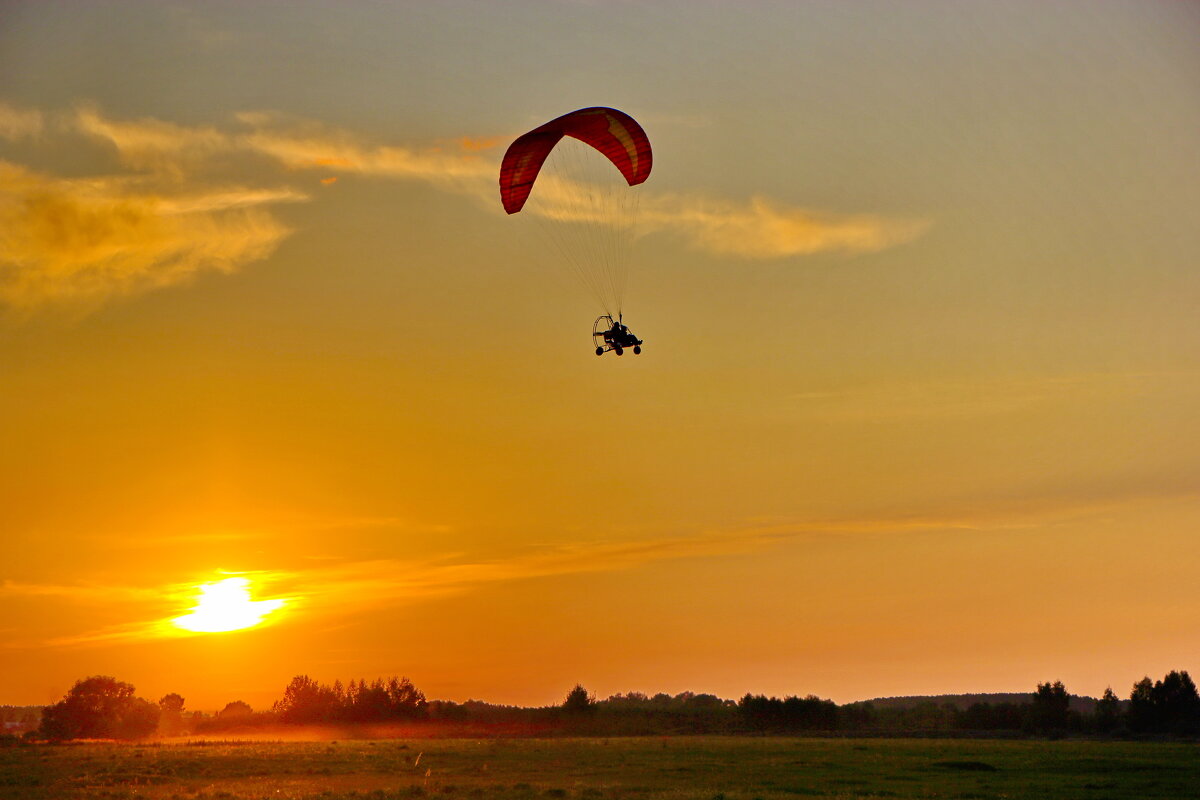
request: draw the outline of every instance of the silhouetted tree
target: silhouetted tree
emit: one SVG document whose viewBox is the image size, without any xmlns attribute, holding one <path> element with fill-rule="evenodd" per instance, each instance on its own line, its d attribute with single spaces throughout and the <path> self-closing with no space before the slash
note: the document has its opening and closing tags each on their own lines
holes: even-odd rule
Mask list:
<svg viewBox="0 0 1200 800">
<path fill-rule="evenodd" d="M 1065 732 L 1068 726 L 1069 716 L 1069 697 L 1061 680 L 1053 683 L 1038 684 L 1037 689 L 1033 696 L 1033 702 L 1031 710 L 1031 723 L 1035 730 L 1046 733 Z"/>
<path fill-rule="evenodd" d="M 1015 703 L 1007 702 L 997 704 L 977 702 L 958 714 L 957 725 L 960 729 L 981 731 L 1012 730 L 1017 731 L 1022 729 L 1026 716 L 1026 708 Z"/>
<path fill-rule="evenodd" d="M 427 702 L 424 694 L 405 677 L 378 678 L 369 683 L 365 680 L 351 680 L 345 687 L 337 680 L 331 687 L 321 684 L 307 676 L 301 675 L 294 678 L 285 690 L 283 699 L 275 703 L 274 709 L 285 723 L 351 722 L 372 723 L 393 720 L 414 720 L 427 718 Z"/>
<path fill-rule="evenodd" d="M 360 722 L 370 722 L 381 721 L 389 717 L 390 705 L 387 691 L 382 680 L 377 679 L 368 685 L 366 681 L 360 681 L 357 685 L 351 680 L 343 710 L 343 717 L 351 721 Z"/>
<path fill-rule="evenodd" d="M 466 706 L 449 701 L 434 700 L 427 703 L 426 712 L 429 719 L 436 722 L 440 721 L 449 722 L 460 722 L 468 720 L 470 716 L 470 711 Z"/>
<path fill-rule="evenodd" d="M 581 714 L 589 712 L 594 709 L 594 701 L 589 695 L 586 689 L 581 684 L 577 684 L 568 694 L 562 706 L 567 713 L 574 714 Z"/>
<path fill-rule="evenodd" d="M 858 702 L 839 707 L 837 712 L 839 721 L 839 728 L 851 730 L 869 730 L 877 724 L 879 716 L 872 702 Z"/>
<path fill-rule="evenodd" d="M 838 707 L 831 701 L 821 699 L 813 695 L 802 698 L 790 696 L 783 699 L 747 694 L 738 703 L 738 710 L 746 726 L 755 730 L 834 730 L 838 723 Z"/>
<path fill-rule="evenodd" d="M 1128 713 L 1129 726 L 1131 730 L 1142 732 L 1154 730 L 1157 723 L 1152 695 L 1153 691 L 1153 683 L 1147 675 L 1133 686 L 1130 697 L 1130 705 Z"/>
<path fill-rule="evenodd" d="M 388 680 L 386 687 L 391 716 L 396 718 L 417 719 L 425 717 L 427 702 L 424 693 L 417 689 L 407 677 L 393 677 Z"/>
<path fill-rule="evenodd" d="M 236 724 L 250 720 L 253 715 L 253 709 L 248 703 L 239 700 L 230 702 L 220 711 L 216 715 L 217 719 L 224 723 Z"/>
<path fill-rule="evenodd" d="M 159 733 L 166 736 L 175 736 L 183 732 L 184 726 L 183 718 L 185 701 L 183 697 L 176 693 L 170 693 L 159 700 L 160 715 L 158 726 Z"/>
<path fill-rule="evenodd" d="M 415 688 L 407 677 L 400 678 L 393 676 L 386 681 L 377 679 L 368 684 L 365 680 L 350 682 L 345 690 L 341 713 L 343 719 L 356 722 L 375 722 L 400 719 L 414 720 L 426 717 L 426 703 L 425 695 Z M 335 683 L 334 690 L 336 695 L 340 684 Z"/>
<path fill-rule="evenodd" d="M 321 684 L 306 675 L 300 675 L 293 678 L 285 690 L 284 697 L 273 706 L 285 723 L 312 723 L 329 722 L 335 719 L 341 709 L 341 704 L 332 688 Z"/>
<path fill-rule="evenodd" d="M 1120 722 L 1120 706 L 1119 701 L 1112 688 L 1108 687 L 1101 698 L 1096 703 L 1093 719 L 1093 725 L 1096 731 L 1103 733 L 1107 733 L 1116 729 Z"/>
<path fill-rule="evenodd" d="M 709 733 L 732 732 L 737 728 L 738 715 L 736 703 L 711 694 L 684 692 L 672 697 L 664 693 L 657 694 L 652 698 L 640 692 L 611 695 L 604 700 L 594 702 L 595 722 L 589 730 L 597 735 L 643 735 L 669 733 Z"/>
<path fill-rule="evenodd" d="M 93 676 L 76 682 L 60 702 L 46 708 L 43 713 L 40 734 L 51 739 L 94 738 L 141 738 L 153 734 L 158 725 L 159 707 L 134 696 L 135 687 L 108 676 Z"/>
<path fill-rule="evenodd" d="M 116 728 L 115 737 L 121 739 L 139 739 L 151 736 L 155 733 L 158 727 L 161 712 L 158 705 L 141 698 L 133 697 L 119 719 Z"/>
<path fill-rule="evenodd" d="M 1194 733 L 1200 730 L 1200 696 L 1194 683 L 1186 671 L 1171 671 L 1160 681 L 1156 682 L 1150 693 L 1153 709 L 1154 729 L 1164 732 L 1184 735 Z"/>
</svg>

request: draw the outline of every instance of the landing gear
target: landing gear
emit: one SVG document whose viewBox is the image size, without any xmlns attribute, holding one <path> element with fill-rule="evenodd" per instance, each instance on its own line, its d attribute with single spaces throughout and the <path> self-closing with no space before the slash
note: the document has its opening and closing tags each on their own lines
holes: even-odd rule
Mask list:
<svg viewBox="0 0 1200 800">
<path fill-rule="evenodd" d="M 592 337 L 596 355 L 600 356 L 610 351 L 621 357 L 625 349 L 632 347 L 634 354 L 640 354 L 642 341 L 638 339 L 620 322 L 620 317 L 616 321 L 609 315 L 602 315 L 596 319 L 593 325 Z"/>
</svg>

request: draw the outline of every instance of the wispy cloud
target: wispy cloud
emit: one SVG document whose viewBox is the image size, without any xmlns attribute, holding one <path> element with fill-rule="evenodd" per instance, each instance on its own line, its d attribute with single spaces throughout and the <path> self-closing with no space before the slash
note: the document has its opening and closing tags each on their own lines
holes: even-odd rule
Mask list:
<svg viewBox="0 0 1200 800">
<path fill-rule="evenodd" d="M 8 637 L 3 646 L 7 649 L 19 650 L 29 648 L 67 646 L 84 644 L 155 639 L 169 632 L 157 621 L 145 621 L 146 617 L 164 613 L 167 609 L 182 606 L 188 596 L 178 587 L 152 587 L 106 583 L 44 584 L 6 580 L 0 583 L 0 601 L 10 598 L 28 598 L 69 603 L 90 608 L 104 608 L 110 613 L 144 618 L 138 622 L 104 626 L 97 629 L 35 639 L 24 639 L 17 635 Z"/>
<path fill-rule="evenodd" d="M 0 101 L 0 138 L 12 140 L 36 136 L 42 132 L 44 125 L 43 115 L 40 111 L 28 109 L 19 109 L 4 103 Z"/>
<path fill-rule="evenodd" d="M 982 378 L 977 381 L 930 381 L 886 384 L 836 390 L 805 392 L 791 397 L 792 406 L 824 418 L 848 421 L 936 418 L 940 419 L 990 417 L 1023 413 L 1067 401 L 1145 394 L 1166 390 L 1179 391 L 1195 390 L 1200 374 L 1185 372 L 1091 372 L 1060 375 Z"/>
<path fill-rule="evenodd" d="M 290 615 L 307 620 L 335 617 L 368 609 L 465 593 L 508 582 L 560 576 L 625 571 L 660 562 L 721 557 L 758 552 L 806 537 L 909 534 L 923 531 L 942 532 L 1010 531 L 1052 527 L 1108 511 L 1120 503 L 1112 499 L 1103 504 L 1060 498 L 1039 503 L 1024 497 L 1019 505 L 996 502 L 961 513 L 887 515 L 859 518 L 770 520 L 697 534 L 615 542 L 597 542 L 535 548 L 486 561 L 458 556 L 422 560 L 406 559 L 324 562 L 299 570 L 253 573 L 258 596 L 287 598 Z M 91 604 L 121 602 L 127 610 L 135 601 L 158 616 L 143 616 L 144 621 L 54 637 L 37 642 L 15 643 L 16 647 L 85 645 L 189 636 L 168 622 L 185 611 L 195 589 L 195 583 L 177 583 L 154 588 L 89 585 L 42 585 L 9 581 L 0 585 L 0 597 L 50 597 Z"/>
<path fill-rule="evenodd" d="M 158 598 L 161 594 L 160 590 L 144 587 L 91 583 L 69 584 L 40 584 L 9 580 L 0 581 L 0 596 L 51 597 L 80 601 L 134 602 Z"/>
<path fill-rule="evenodd" d="M 0 162 L 0 298 L 12 305 L 25 308 L 56 300 L 98 300 L 114 294 L 128 294 L 183 282 L 202 271 L 231 272 L 243 264 L 266 258 L 291 231 L 263 208 L 268 205 L 304 199 L 304 195 L 289 189 L 228 187 L 172 192 L 150 182 L 118 176 L 69 180 L 39 174 L 7 162 Z"/>
<path fill-rule="evenodd" d="M 697 247 L 717 254 L 766 259 L 830 252 L 857 253 L 876 252 L 914 240 L 931 226 L 928 220 L 893 219 L 872 215 L 843 215 L 800 208 L 759 196 L 741 204 L 696 196 L 668 195 L 646 199 L 639 215 L 638 227 L 646 231 L 663 230 L 678 233 Z"/>
<path fill-rule="evenodd" d="M 287 187 L 227 186 L 215 177 L 231 158 L 258 158 L 288 172 L 318 170 L 325 186 L 348 174 L 417 182 L 472 198 L 480 208 L 500 214 L 495 184 L 503 136 L 472 136 L 420 146 L 372 143 L 350 131 L 260 111 L 238 114 L 235 126 L 188 126 L 155 119 L 118 120 L 82 105 L 51 128 L 108 143 L 131 174 L 72 180 L 41 174 L 12 163 L 0 162 L 0 302 L 27 308 L 63 300 L 95 301 L 182 283 L 201 271 L 231 272 L 269 256 L 291 231 L 271 211 L 275 204 L 312 199 L 305 193 Z M 632 228 L 636 234 L 666 233 L 713 254 L 753 259 L 783 258 L 823 252 L 871 253 L 913 240 L 930 226 L 927 220 L 837 214 L 802 208 L 762 196 L 739 202 L 693 194 L 658 194 L 641 186 L 641 213 L 632 220 L 566 198 L 588 194 L 585 186 L 546 174 L 535 189 L 536 200 L 524 212 L 570 223 L 584 220 Z M 41 112 L 0 105 L 0 138 L 32 137 L 47 129 Z"/>
<path fill-rule="evenodd" d="M 171 173 L 193 170 L 208 161 L 235 155 L 256 155 L 288 170 L 314 169 L 329 172 L 415 180 L 438 184 L 447 181 L 470 180 L 494 182 L 494 160 L 476 154 L 493 147 L 497 140 L 464 138 L 449 146 L 434 144 L 421 147 L 371 143 L 349 131 L 312 121 L 264 112 L 245 112 L 235 115 L 239 126 L 225 132 L 211 126 L 188 127 L 152 119 L 114 120 L 87 106 L 75 111 L 71 124 L 78 132 L 111 145 L 123 163 L 139 169 Z"/>
<path fill-rule="evenodd" d="M 738 202 L 694 194 L 657 194 L 643 186 L 632 190 L 643 194 L 636 217 L 618 214 L 602 199 L 610 193 L 597 191 L 574 178 L 544 173 L 534 189 L 535 199 L 523 213 L 547 217 L 564 223 L 593 222 L 634 227 L 638 234 L 665 232 L 679 236 L 694 247 L 720 255 L 759 259 L 779 258 L 825 252 L 863 253 L 879 251 L 916 239 L 930 227 L 930 220 L 893 218 L 864 214 L 839 214 L 803 208 L 761 196 Z M 112 142 L 129 162 L 143 165 L 165 157 L 187 159 L 225 147 L 269 157 L 290 170 L 314 169 L 425 182 L 451 192 L 473 196 L 498 214 L 495 182 L 503 136 L 463 137 L 450 146 L 413 147 L 371 144 L 350 132 L 311 122 L 258 112 L 240 114 L 237 119 L 250 130 L 229 136 L 208 128 L 187 130 L 152 120 L 129 123 L 107 122 L 91 111 L 80 114 L 80 127 Z M 602 198 L 592 204 L 580 198 Z"/>
<path fill-rule="evenodd" d="M 409 146 L 370 144 L 351 132 L 328 127 L 309 121 L 288 120 L 272 114 L 239 114 L 239 120 L 252 128 L 234 139 L 239 148 L 270 158 L 288 169 L 319 169 L 337 172 L 425 182 L 453 191 L 474 194 L 487 190 L 492 193 L 498 168 L 491 158 L 477 155 L 493 145 L 467 138 L 451 148 L 440 145 L 429 145 L 419 149 Z"/>
<path fill-rule="evenodd" d="M 52 598 L 93 607 L 104 606 L 110 607 L 119 606 L 130 616 L 141 614 L 150 617 L 137 621 L 104 626 L 93 630 L 50 637 L 35 641 L 10 640 L 5 646 L 10 649 L 108 644 L 196 636 L 197 631 L 185 630 L 172 621 L 194 608 L 200 586 L 196 583 L 178 583 L 154 587 L 91 583 L 71 585 L 39 584 L 10 581 L 0 582 L 0 601 L 7 597 Z M 256 579 L 270 580 L 270 576 L 263 573 L 222 573 L 214 578 L 218 580 L 229 575 L 249 575 Z"/>
<path fill-rule="evenodd" d="M 845 215 L 806 209 L 758 196 L 742 202 L 705 196 L 701 194 L 652 193 L 643 186 L 628 190 L 642 195 L 627 202 L 613 196 L 613 192 L 561 174 L 543 173 L 538 179 L 531 197 L 521 214 L 536 215 L 567 224 L 600 224 L 631 229 L 637 235 L 660 233 L 676 236 L 693 248 L 721 256 L 731 256 L 746 259 L 775 259 L 827 252 L 866 253 L 884 250 L 914 240 L 927 231 L 932 222 L 922 219 L 896 219 L 868 214 Z M 487 199 L 491 199 L 492 188 L 489 184 Z"/>
<path fill-rule="evenodd" d="M 228 153 L 234 145 L 232 138 L 212 127 L 187 127 L 153 119 L 121 121 L 108 118 L 92 107 L 85 106 L 76 110 L 71 120 L 71 126 L 87 136 L 108 142 L 115 148 L 122 162 L 136 169 L 179 175 L 187 169 L 197 167 L 217 155 Z"/>
<path fill-rule="evenodd" d="M 459 146 L 465 151 L 470 152 L 475 152 L 492 149 L 501 146 L 504 142 L 504 138 L 497 136 L 477 138 L 469 137 L 461 137 L 458 141 Z"/>
</svg>

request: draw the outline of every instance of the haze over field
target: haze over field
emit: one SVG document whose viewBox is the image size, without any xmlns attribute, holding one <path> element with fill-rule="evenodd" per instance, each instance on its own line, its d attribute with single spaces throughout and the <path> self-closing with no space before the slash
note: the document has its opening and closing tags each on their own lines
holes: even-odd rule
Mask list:
<svg viewBox="0 0 1200 800">
<path fill-rule="evenodd" d="M 1055 678 L 1090 696 L 1198 662 L 1200 510 L 1200 275 L 1200 5 L 1174 2 L 451 3 L 0 3 L 0 704 L 54 703 L 82 675 L 115 674 L 150 699 L 178 690 L 192 708 L 268 704 L 298 671 L 321 680 L 406 673 L 432 698 L 554 704 L 578 681 L 594 692 L 814 693 L 841 702 L 876 696 L 1023 690 Z M 495 176 L 508 141 L 558 114 L 594 104 L 623 109 L 642 123 L 654 145 L 624 315 L 647 344 L 642 356 L 594 358 L 588 333 L 599 310 L 526 225 L 500 208 Z"/>
</svg>

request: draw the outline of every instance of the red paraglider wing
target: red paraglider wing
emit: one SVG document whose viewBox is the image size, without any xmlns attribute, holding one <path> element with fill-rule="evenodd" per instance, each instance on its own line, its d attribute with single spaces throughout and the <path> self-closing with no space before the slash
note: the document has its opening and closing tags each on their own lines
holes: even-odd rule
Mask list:
<svg viewBox="0 0 1200 800">
<path fill-rule="evenodd" d="M 516 139 L 506 151 L 501 168 L 499 181 L 501 198 L 506 212 L 512 214 L 522 210 L 540 170 L 550 152 L 563 136 L 571 136 L 598 150 L 616 166 L 630 186 L 642 183 L 649 176 L 652 165 L 652 153 L 649 141 L 642 127 L 629 115 L 611 108 L 593 107 L 571 112 L 534 129 Z"/>
</svg>

